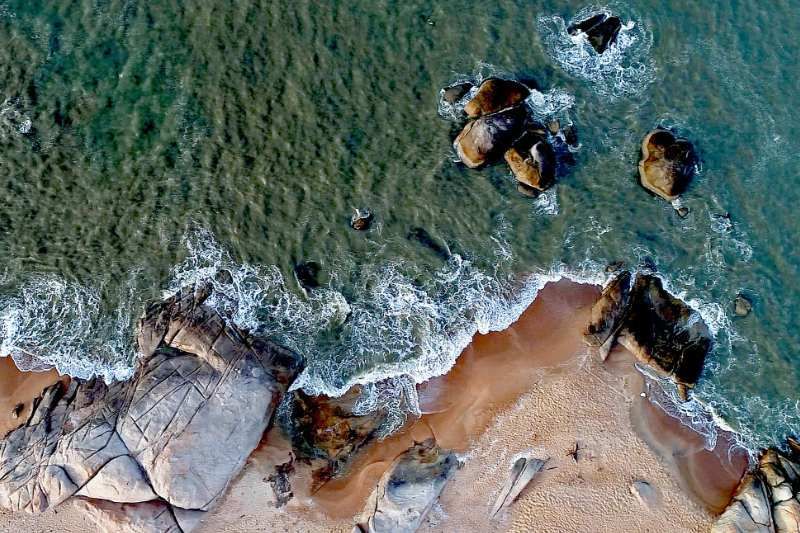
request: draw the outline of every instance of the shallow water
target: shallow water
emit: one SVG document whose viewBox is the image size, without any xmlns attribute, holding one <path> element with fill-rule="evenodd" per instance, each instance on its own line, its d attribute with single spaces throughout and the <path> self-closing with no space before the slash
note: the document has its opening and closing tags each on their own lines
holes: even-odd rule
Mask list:
<svg viewBox="0 0 800 533">
<path fill-rule="evenodd" d="M 374 387 L 363 408 L 386 402 L 414 410 L 413 381 L 444 372 L 475 332 L 507 327 L 546 281 L 561 273 L 602 282 L 605 262 L 652 257 L 671 288 L 692 301 L 717 332 L 717 344 L 695 397 L 739 431 L 747 445 L 769 444 L 799 430 L 798 393 L 800 367 L 793 362 L 800 342 L 792 310 L 800 299 L 795 177 L 798 160 L 797 34 L 800 30 L 796 0 L 769 4 L 631 1 L 592 6 L 582 2 L 521 1 L 428 3 L 415 1 L 289 2 L 209 2 L 81 0 L 66 5 L 26 1 L 0 2 L 0 181 L 4 189 L 0 214 L 0 331 L 2 350 L 28 366 L 52 364 L 75 375 L 125 378 L 134 358 L 132 331 L 146 301 L 224 268 L 233 275 L 217 277 L 215 303 L 237 323 L 275 337 L 303 353 L 310 362 L 300 384 L 313 392 L 341 392 L 354 382 L 393 376 L 392 386 Z M 453 163 L 451 144 L 458 126 L 438 114 L 439 89 L 450 82 L 494 73 L 535 80 L 540 90 L 531 102 L 537 111 L 575 123 L 581 144 L 574 166 L 551 193 L 535 201 L 519 195 L 503 165 L 473 172 Z M 660 123 L 695 141 L 702 158 L 701 170 L 683 199 L 691 214 L 682 220 L 668 204 L 647 194 L 635 181 L 639 144 L 646 131 Z M 597 58 L 561 33 L 573 15 L 601 8 L 620 14 L 628 26 L 610 58 Z M 319 262 L 321 289 L 305 294 L 291 272 L 299 261 Z M 377 216 L 372 230 L 362 234 L 349 229 L 348 219 L 356 207 L 369 207 Z M 732 299 L 740 289 L 754 300 L 754 313 L 746 319 L 733 319 Z M 425 228 L 436 247 L 408 238 L 415 228 Z"/>
</svg>

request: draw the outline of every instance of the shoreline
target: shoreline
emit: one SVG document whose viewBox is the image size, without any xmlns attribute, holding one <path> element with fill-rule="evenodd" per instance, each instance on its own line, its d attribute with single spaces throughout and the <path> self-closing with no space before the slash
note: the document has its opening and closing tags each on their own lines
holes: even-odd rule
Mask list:
<svg viewBox="0 0 800 533">
<path fill-rule="evenodd" d="M 439 446 L 459 452 L 463 465 L 443 491 L 438 505 L 420 531 L 450 530 L 468 527 L 483 530 L 520 530 L 545 524 L 554 530 L 585 520 L 591 525 L 612 501 L 615 521 L 607 527 L 666 527 L 678 519 L 684 530 L 705 530 L 729 500 L 747 466 L 747 455 L 730 450 L 732 439 L 721 437 L 715 450 L 705 451 L 703 437 L 641 396 L 660 387 L 634 368 L 631 354 L 619 346 L 603 364 L 582 341 L 582 332 L 600 288 L 563 279 L 546 284 L 517 321 L 505 330 L 475 336 L 448 373 L 417 386 L 423 415 L 383 441 L 373 442 L 360 451 L 343 476 L 329 481 L 313 494 L 311 467 L 298 462 L 290 481 L 294 496 L 284 508 L 274 507 L 275 496 L 268 479 L 277 466 L 293 458 L 292 448 L 276 425 L 269 429 L 215 511 L 203 519 L 199 531 L 254 531 L 267 522 L 277 528 L 316 531 L 349 531 L 381 476 L 394 459 L 413 443 L 435 436 Z M 555 469 L 545 471 L 499 519 L 489 520 L 488 510 L 516 455 L 531 450 Z M 0 515 L 0 530 L 25 523 L 43 525 L 56 518 L 64 531 L 79 530 L 86 519 L 70 501 L 53 511 L 37 516 Z M 643 478 L 658 489 L 659 505 L 645 510 L 628 491 L 635 478 Z M 571 512 L 561 512 L 561 504 L 554 505 L 554 493 L 570 501 L 586 491 L 586 501 L 569 505 Z M 577 461 L 569 457 L 569 450 L 577 441 L 579 448 Z"/>
</svg>

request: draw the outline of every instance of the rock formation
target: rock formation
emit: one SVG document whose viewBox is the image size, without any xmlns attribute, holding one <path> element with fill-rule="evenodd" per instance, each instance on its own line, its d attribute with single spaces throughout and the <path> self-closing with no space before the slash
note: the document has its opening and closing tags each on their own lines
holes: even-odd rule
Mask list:
<svg viewBox="0 0 800 533">
<path fill-rule="evenodd" d="M 512 468 L 508 479 L 502 488 L 490 512 L 491 517 L 496 516 L 502 509 L 512 504 L 533 479 L 542 471 L 546 461 L 530 456 L 524 456 L 516 460 Z"/>
<path fill-rule="evenodd" d="M 528 116 L 527 110 L 522 104 L 492 114 L 484 115 L 477 119 L 468 123 L 454 141 L 454 146 L 459 157 L 464 164 L 471 168 L 477 168 L 501 156 L 524 131 Z"/>
<path fill-rule="evenodd" d="M 366 506 L 365 530 L 371 533 L 413 533 L 419 528 L 426 515 L 438 498 L 457 465 L 456 455 L 439 447 L 430 439 L 422 443 L 418 443 L 397 458 L 382 477 Z"/>
<path fill-rule="evenodd" d="M 693 146 L 688 140 L 675 137 L 671 132 L 663 129 L 656 129 L 644 137 L 642 144 L 642 157 L 639 163 L 639 175 L 642 186 L 657 195 L 669 201 L 677 199 L 686 189 L 694 173 L 697 160 Z"/>
<path fill-rule="evenodd" d="M 541 133 L 528 131 L 504 155 L 506 161 L 518 182 L 542 192 L 550 187 L 555 181 L 556 165 L 555 153 L 552 147 Z"/>
<path fill-rule="evenodd" d="M 700 316 L 682 301 L 669 294 L 658 277 L 648 274 L 638 274 L 631 285 L 631 274 L 623 270 L 605 289 L 592 310 L 592 317 L 584 336 L 585 342 L 592 347 L 603 346 L 606 355 L 615 341 L 619 341 L 641 361 L 660 373 L 673 379 L 682 398 L 686 399 L 688 389 L 695 385 L 701 374 L 706 355 L 710 350 L 712 342 L 710 332 Z"/>
<path fill-rule="evenodd" d="M 35 404 L 25 424 L 0 441 L 0 507 L 14 511 L 41 512 L 75 495 L 104 528 L 146 531 L 187 531 L 216 503 L 261 438 L 283 393 L 300 369 L 301 361 L 295 354 L 275 344 L 251 336 L 226 323 L 219 314 L 202 304 L 211 291 L 206 287 L 186 288 L 170 299 L 149 307 L 140 323 L 138 342 L 141 356 L 133 379 L 108 385 L 99 380 L 72 380 L 66 388 L 61 382 L 46 389 Z"/>
<path fill-rule="evenodd" d="M 743 532 L 764 533 L 800 533 L 800 443 L 790 438 L 788 442 L 788 452 L 785 453 L 775 449 L 769 449 L 763 452 L 755 469 L 743 478 L 730 504 L 712 527 L 712 533 L 739 533 Z"/>
<path fill-rule="evenodd" d="M 460 101 L 474 86 L 471 82 L 462 82 L 443 88 L 441 94 L 441 99 L 448 104 L 453 105 Z"/>
<path fill-rule="evenodd" d="M 568 33 L 573 36 L 582 34 L 586 36 L 590 45 L 594 48 L 597 53 L 602 54 L 615 42 L 622 27 L 620 19 L 618 17 L 604 13 L 599 13 L 589 18 L 570 25 L 567 29 Z"/>
<path fill-rule="evenodd" d="M 495 78 L 489 78 L 482 82 L 473 98 L 467 103 L 464 109 L 468 117 L 475 118 L 494 113 L 521 103 L 530 95 L 530 90 L 524 85 L 514 80 Z"/>
</svg>

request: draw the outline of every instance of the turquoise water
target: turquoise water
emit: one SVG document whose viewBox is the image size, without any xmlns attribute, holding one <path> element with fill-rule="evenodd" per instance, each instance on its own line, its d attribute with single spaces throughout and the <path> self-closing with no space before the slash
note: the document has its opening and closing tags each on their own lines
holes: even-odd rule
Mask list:
<svg viewBox="0 0 800 533">
<path fill-rule="evenodd" d="M 52 364 L 75 375 L 124 379 L 134 361 L 133 329 L 145 303 L 193 280 L 217 276 L 214 304 L 238 324 L 272 336 L 303 353 L 310 363 L 299 384 L 312 392 L 339 393 L 353 383 L 393 378 L 369 389 L 362 408 L 388 403 L 414 411 L 413 382 L 445 371 L 474 332 L 507 327 L 547 280 L 562 274 L 602 282 L 607 261 L 622 260 L 634 265 L 651 256 L 671 288 L 692 302 L 716 331 L 717 343 L 690 409 L 719 414 L 751 447 L 776 442 L 788 433 L 799 433 L 796 308 L 800 301 L 796 174 L 799 109 L 796 37 L 800 32 L 799 3 L 636 1 L 591 5 L 582 2 L 520 1 L 436 3 L 411 1 L 289 2 L 72 1 L 0 1 L 0 267 L 1 350 L 29 368 Z M 450 82 L 493 74 L 535 80 L 539 89 L 530 102 L 543 119 L 554 115 L 576 126 L 581 144 L 574 165 L 551 192 L 535 201 L 520 195 L 503 165 L 473 172 L 455 164 L 451 142 L 459 127 L 439 113 L 439 89 Z M 691 213 L 682 220 L 668 204 L 647 194 L 635 181 L 641 136 L 656 125 L 670 126 L 695 142 L 703 163 L 682 201 Z M 599 58 L 564 36 L 573 15 L 608 8 L 627 23 L 617 47 Z M 305 293 L 294 279 L 293 267 L 304 260 L 320 264 L 320 289 Z M 357 233 L 347 226 L 353 208 L 369 207 L 377 217 L 369 233 Z M 736 320 L 731 302 L 740 289 L 754 301 L 754 314 Z M 436 247 L 407 237 L 423 227 Z"/>
</svg>

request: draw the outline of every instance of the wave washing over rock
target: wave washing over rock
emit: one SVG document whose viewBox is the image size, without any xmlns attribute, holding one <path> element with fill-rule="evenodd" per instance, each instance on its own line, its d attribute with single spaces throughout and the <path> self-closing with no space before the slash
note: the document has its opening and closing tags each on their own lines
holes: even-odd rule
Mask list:
<svg viewBox="0 0 800 533">
<path fill-rule="evenodd" d="M 579 11 L 568 22 L 556 15 L 538 17 L 537 25 L 547 52 L 557 64 L 569 74 L 590 82 L 597 94 L 609 99 L 634 96 L 640 94 L 655 78 L 655 66 L 649 55 L 653 37 L 644 24 L 628 7 L 616 4 L 611 6 L 589 6 Z M 601 13 L 619 16 L 622 20 L 622 27 L 616 40 L 603 54 L 598 53 L 583 35 L 571 35 L 566 31 L 569 25 Z"/>
</svg>

